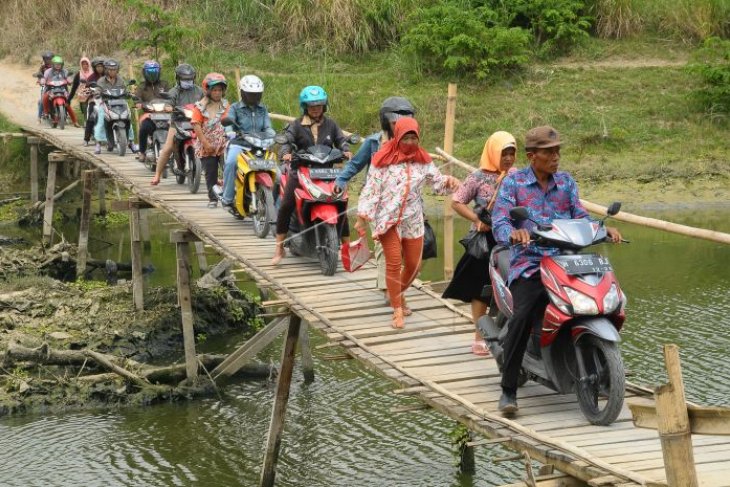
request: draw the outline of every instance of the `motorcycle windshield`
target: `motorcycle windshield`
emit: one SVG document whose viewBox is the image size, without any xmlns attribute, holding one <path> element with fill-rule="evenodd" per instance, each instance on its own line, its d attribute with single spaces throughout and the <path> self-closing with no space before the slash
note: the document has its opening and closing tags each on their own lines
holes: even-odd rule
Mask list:
<svg viewBox="0 0 730 487">
<path fill-rule="evenodd" d="M 265 133 L 253 133 L 244 135 L 243 140 L 247 143 L 254 147 L 259 148 L 263 150 L 267 149 L 274 144 L 274 138 Z"/>
<path fill-rule="evenodd" d="M 569 219 L 565 220 L 556 220 L 552 222 L 550 230 L 534 230 L 534 234 L 545 240 L 558 246 L 575 248 L 580 249 L 602 241 L 606 236 L 606 232 L 605 227 L 597 223 L 587 219 Z"/>
<path fill-rule="evenodd" d="M 341 161 L 343 156 L 341 151 L 339 150 L 325 145 L 317 144 L 298 154 L 300 161 L 304 162 L 308 165 L 330 165 Z"/>
<path fill-rule="evenodd" d="M 105 96 L 111 98 L 120 98 L 126 95 L 126 89 L 124 88 L 108 88 L 104 93 Z"/>
</svg>

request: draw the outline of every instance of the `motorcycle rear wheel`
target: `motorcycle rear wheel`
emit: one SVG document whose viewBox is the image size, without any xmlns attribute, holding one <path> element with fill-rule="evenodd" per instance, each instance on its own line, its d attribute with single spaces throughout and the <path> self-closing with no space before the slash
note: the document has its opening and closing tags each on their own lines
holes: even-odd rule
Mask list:
<svg viewBox="0 0 730 487">
<path fill-rule="evenodd" d="M 623 405 L 625 389 L 625 374 L 623 364 L 617 343 L 606 341 L 592 335 L 587 335 L 580 339 L 582 340 L 578 353 L 582 353 L 586 369 L 587 377 L 579 378 L 576 390 L 579 406 L 584 415 L 592 424 L 605 426 L 613 423 L 619 415 Z"/>
<path fill-rule="evenodd" d="M 58 106 L 57 108 L 58 120 L 58 127 L 61 131 L 65 129 L 66 117 L 66 110 L 65 106 Z"/>
<path fill-rule="evenodd" d="M 337 266 L 339 254 L 339 240 L 336 225 L 330 224 L 321 224 L 316 228 L 319 235 L 319 242 L 320 246 L 317 250 L 321 271 L 324 276 L 331 276 L 335 273 Z"/>
<path fill-rule="evenodd" d="M 253 219 L 254 233 L 260 238 L 266 238 L 270 231 L 271 222 L 275 217 L 272 192 L 270 188 L 263 186 L 258 186 L 256 192 L 257 208 L 257 212 L 252 215 Z"/>
<path fill-rule="evenodd" d="M 194 149 L 190 146 L 185 153 L 188 171 L 187 176 L 189 189 L 192 194 L 194 194 L 198 192 L 200 185 L 202 166 L 201 160 L 195 156 Z"/>
<path fill-rule="evenodd" d="M 122 157 L 126 154 L 127 144 L 127 139 L 126 128 L 121 126 L 114 127 L 114 132 L 116 141 L 118 156 Z"/>
</svg>

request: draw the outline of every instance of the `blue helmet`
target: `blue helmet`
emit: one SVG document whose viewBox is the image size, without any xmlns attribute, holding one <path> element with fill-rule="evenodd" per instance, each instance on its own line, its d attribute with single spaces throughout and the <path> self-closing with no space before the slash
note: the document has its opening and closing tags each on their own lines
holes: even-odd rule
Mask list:
<svg viewBox="0 0 730 487">
<path fill-rule="evenodd" d="M 307 106 L 312 104 L 319 105 L 324 104 L 324 111 L 327 111 L 328 99 L 327 92 L 321 87 L 312 85 L 304 88 L 300 93 L 299 97 L 300 107 L 303 113 L 305 115 Z"/>
<path fill-rule="evenodd" d="M 149 83 L 154 83 L 159 81 L 161 68 L 159 63 L 153 60 L 149 60 L 144 63 L 142 70 L 144 79 Z"/>
</svg>

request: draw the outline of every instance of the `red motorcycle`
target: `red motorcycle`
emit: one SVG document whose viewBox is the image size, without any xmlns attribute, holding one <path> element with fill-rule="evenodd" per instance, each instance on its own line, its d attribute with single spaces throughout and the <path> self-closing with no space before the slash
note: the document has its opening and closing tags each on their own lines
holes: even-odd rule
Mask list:
<svg viewBox="0 0 730 487">
<path fill-rule="evenodd" d="M 344 154 L 338 149 L 323 145 L 315 145 L 305 150 L 299 151 L 293 154 L 292 165 L 298 173 L 299 186 L 295 192 L 296 211 L 292 216 L 287 239 L 292 255 L 318 257 L 322 274 L 329 276 L 335 273 L 338 260 L 340 244 L 340 228 L 346 216 L 348 197 L 346 190 L 336 195 L 334 181 L 342 170 L 331 166 L 344 160 Z M 283 174 L 280 186 L 281 198 L 290 173 Z"/>
<path fill-rule="evenodd" d="M 48 93 L 50 105 L 50 110 L 48 116 L 48 123 L 53 128 L 59 127 L 62 131 L 65 127 L 67 116 L 68 97 L 69 95 L 68 89 L 69 81 L 67 77 L 56 76 L 49 81 L 45 83 L 42 77 L 39 77 L 39 83 L 44 87 L 43 90 Z"/>
<path fill-rule="evenodd" d="M 608 425 L 615 421 L 622 409 L 625 386 L 625 373 L 618 344 L 620 340 L 619 332 L 624 324 L 626 298 L 607 258 L 598 254 L 579 253 L 583 249 L 606 241 L 607 233 L 603 221 L 595 222 L 586 219 L 572 220 L 553 220 L 550 224 L 537 224 L 532 231 L 533 245 L 560 249 L 557 255 L 543 257 L 540 266 L 541 279 L 550 300 L 542 318 L 534 324 L 522 364 L 519 385 L 523 385 L 527 380 L 534 380 L 562 394 L 575 391 L 581 411 L 590 422 L 597 425 Z M 485 316 L 479 319 L 477 325 L 501 371 L 503 360 L 503 344 L 509 329 L 513 312 L 512 296 L 507 285 L 507 276 L 510 268 L 509 247 L 498 246 L 492 251 L 489 268 L 494 297 L 498 310 L 496 317 Z M 512 221 L 522 221 L 530 219 L 525 207 L 514 207 L 509 211 Z M 613 203 L 608 210 L 609 217 L 620 211 L 620 203 Z"/>
<path fill-rule="evenodd" d="M 176 177 L 177 184 L 184 184 L 187 180 L 189 191 L 194 194 L 198 192 L 200 185 L 202 169 L 202 165 L 201 161 L 195 154 L 194 143 L 197 137 L 191 122 L 193 105 L 187 105 L 182 108 L 174 108 L 171 122 L 176 131 L 175 136 L 175 148 L 171 157 L 168 162 L 170 169 Z"/>
</svg>

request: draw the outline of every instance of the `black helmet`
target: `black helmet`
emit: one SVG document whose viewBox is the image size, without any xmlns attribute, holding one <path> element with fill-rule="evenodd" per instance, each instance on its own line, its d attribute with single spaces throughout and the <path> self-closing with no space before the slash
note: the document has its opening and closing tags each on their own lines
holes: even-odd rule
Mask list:
<svg viewBox="0 0 730 487">
<path fill-rule="evenodd" d="M 196 74 L 196 70 L 189 64 L 186 63 L 178 65 L 175 69 L 175 77 L 177 82 L 180 82 L 182 80 L 186 80 L 190 81 L 195 80 Z"/>
<path fill-rule="evenodd" d="M 41 55 L 44 62 L 49 63 L 53 57 L 54 55 L 54 53 L 48 50 L 41 52 Z"/>
<path fill-rule="evenodd" d="M 119 62 L 111 58 L 107 59 L 103 62 L 103 63 L 106 70 L 113 69 L 119 70 L 120 66 Z"/>
<path fill-rule="evenodd" d="M 105 61 L 105 59 L 101 57 L 93 57 L 91 61 L 91 65 L 92 69 L 94 69 L 99 65 L 103 65 Z"/>
<path fill-rule="evenodd" d="M 388 98 L 382 103 L 379 114 L 382 130 L 392 135 L 390 124 L 403 116 L 414 117 L 416 112 L 415 108 L 406 98 L 394 96 Z"/>
</svg>

